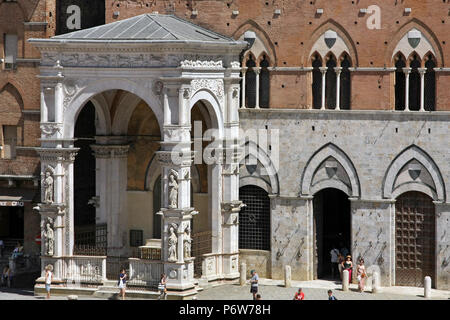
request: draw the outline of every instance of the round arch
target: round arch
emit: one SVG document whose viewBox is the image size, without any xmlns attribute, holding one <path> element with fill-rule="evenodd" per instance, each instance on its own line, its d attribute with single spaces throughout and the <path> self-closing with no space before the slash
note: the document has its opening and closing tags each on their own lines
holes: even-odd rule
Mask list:
<svg viewBox="0 0 450 320">
<path fill-rule="evenodd" d="M 221 105 L 214 93 L 207 89 L 202 88 L 193 94 L 190 100 L 190 111 L 194 107 L 197 102 L 201 101 L 206 108 L 209 114 L 211 121 L 211 129 L 218 129 L 218 135 L 215 139 L 222 139 L 224 136 L 224 122 L 222 110 Z M 189 123 L 190 121 L 190 112 L 189 114 Z"/>
<path fill-rule="evenodd" d="M 77 117 L 84 105 L 96 95 L 103 92 L 111 90 L 121 90 L 129 92 L 137 96 L 144 101 L 145 101 L 155 114 L 162 131 L 163 116 L 163 112 L 161 104 L 158 98 L 153 95 L 150 90 L 138 85 L 133 81 L 122 79 L 106 79 L 108 80 L 93 81 L 86 84 L 75 96 L 65 110 L 64 115 L 64 138 L 72 138 L 74 133 L 74 128 Z M 106 124 L 106 119 L 99 119 L 100 121 L 104 121 Z"/>
</svg>

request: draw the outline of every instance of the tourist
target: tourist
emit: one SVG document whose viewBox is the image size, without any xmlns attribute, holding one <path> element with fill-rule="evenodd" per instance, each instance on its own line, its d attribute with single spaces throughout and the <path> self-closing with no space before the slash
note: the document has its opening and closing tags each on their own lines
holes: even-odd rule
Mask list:
<svg viewBox="0 0 450 320">
<path fill-rule="evenodd" d="M 2 272 L 1 281 L 1 285 L 4 286 L 10 286 L 10 272 L 9 265 L 5 265 L 5 266 Z"/>
<path fill-rule="evenodd" d="M 126 272 L 124 268 L 122 268 L 120 273 L 119 275 L 119 279 L 118 284 L 120 291 L 120 295 L 122 296 L 122 300 L 125 300 L 125 295 L 126 283 L 126 279 L 127 277 Z"/>
<path fill-rule="evenodd" d="M 12 256 L 10 256 L 14 259 L 15 259 L 19 256 L 23 255 L 23 247 L 20 242 L 18 242 L 14 250 L 13 251 Z"/>
<path fill-rule="evenodd" d="M 53 266 L 51 265 L 47 265 L 45 269 L 46 272 L 45 277 L 45 287 L 47 294 L 47 295 L 46 299 L 50 299 L 50 296 L 51 284 L 53 280 Z"/>
<path fill-rule="evenodd" d="M 258 285 L 259 277 L 255 270 L 251 270 L 251 273 L 252 277 L 250 280 L 251 286 L 250 291 L 253 295 L 253 300 L 256 300 L 256 295 L 258 292 Z"/>
<path fill-rule="evenodd" d="M 352 277 L 352 270 L 353 266 L 352 259 L 350 255 L 348 255 L 347 254 L 346 259 L 343 263 L 343 270 L 347 270 L 349 273 L 349 283 L 351 283 Z"/>
<path fill-rule="evenodd" d="M 348 249 L 342 244 L 344 243 L 341 243 L 341 249 L 339 250 L 341 254 L 345 257 L 350 253 Z"/>
<path fill-rule="evenodd" d="M 366 275 L 366 272 L 364 264 L 364 259 L 361 258 L 358 266 L 357 267 L 357 275 L 359 292 L 361 292 L 362 293 L 364 291 Z"/>
<path fill-rule="evenodd" d="M 304 294 L 302 290 L 302 288 L 299 288 L 297 292 L 295 293 L 293 301 L 294 300 L 304 300 Z"/>
<path fill-rule="evenodd" d="M 332 290 L 328 290 L 328 300 L 337 300 L 337 299 L 333 294 Z"/>
<path fill-rule="evenodd" d="M 340 253 L 339 252 L 338 259 L 338 268 L 340 276 L 340 280 L 342 281 L 342 277 L 343 265 L 344 260 L 345 260 L 343 255 Z"/>
<path fill-rule="evenodd" d="M 160 279 L 159 286 L 158 284 L 158 289 L 160 293 L 158 300 L 164 299 L 165 301 L 167 298 L 166 280 L 166 276 L 165 273 L 162 273 Z"/>
<path fill-rule="evenodd" d="M 331 271 L 332 279 L 335 279 L 335 274 L 338 270 L 338 256 L 340 252 L 339 251 L 334 244 L 332 247 L 332 250 L 330 251 L 331 261 Z"/>
</svg>

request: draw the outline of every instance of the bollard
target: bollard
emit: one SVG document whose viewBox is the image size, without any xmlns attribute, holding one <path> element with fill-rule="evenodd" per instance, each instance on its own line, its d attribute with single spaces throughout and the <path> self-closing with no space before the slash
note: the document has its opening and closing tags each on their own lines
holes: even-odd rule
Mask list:
<svg viewBox="0 0 450 320">
<path fill-rule="evenodd" d="M 348 270 L 344 270 L 343 272 L 342 289 L 344 291 L 348 291 L 349 289 L 349 274 Z"/>
<path fill-rule="evenodd" d="M 78 296 L 76 295 L 70 295 L 66 298 L 69 300 L 78 300 Z"/>
<path fill-rule="evenodd" d="M 246 263 L 241 263 L 240 270 L 240 286 L 244 286 L 246 282 Z"/>
<path fill-rule="evenodd" d="M 286 288 L 290 288 L 292 286 L 291 283 L 291 267 L 288 265 L 286 265 L 285 268 L 285 286 Z"/>
<path fill-rule="evenodd" d="M 424 280 L 424 297 L 427 298 L 431 298 L 431 288 L 432 282 L 431 277 L 427 276 L 426 276 Z"/>
<path fill-rule="evenodd" d="M 374 273 L 373 271 L 372 288 L 372 293 L 378 293 L 379 291 L 379 283 L 380 285 L 379 278 L 379 274 L 376 270 Z"/>
</svg>

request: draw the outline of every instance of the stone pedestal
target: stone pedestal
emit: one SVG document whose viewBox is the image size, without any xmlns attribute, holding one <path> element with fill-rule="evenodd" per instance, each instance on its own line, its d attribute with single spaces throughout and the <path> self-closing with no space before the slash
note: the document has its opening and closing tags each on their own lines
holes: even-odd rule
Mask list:
<svg viewBox="0 0 450 320">
<path fill-rule="evenodd" d="M 194 258 L 190 256 L 189 233 L 186 231 L 191 229 L 191 224 L 192 216 L 198 213 L 192 208 L 179 209 L 169 208 L 164 208 L 159 212 L 162 216 L 162 259 L 164 263 L 164 272 L 167 277 L 167 289 L 172 290 L 181 291 L 191 289 L 195 287 L 194 280 L 194 265 L 193 267 Z M 187 250 L 185 246 L 189 246 Z"/>
<path fill-rule="evenodd" d="M 246 282 L 246 269 L 247 271 L 246 263 L 241 263 L 240 268 L 240 286 L 244 286 Z"/>
<path fill-rule="evenodd" d="M 290 288 L 292 286 L 291 281 L 291 267 L 287 265 L 286 267 L 285 265 L 285 286 L 286 288 Z"/>
<path fill-rule="evenodd" d="M 424 279 L 424 297 L 427 298 L 431 298 L 431 291 L 432 281 L 431 277 L 427 276 Z"/>
<path fill-rule="evenodd" d="M 349 274 L 348 270 L 344 270 L 343 272 L 342 289 L 344 292 L 349 290 Z"/>
</svg>

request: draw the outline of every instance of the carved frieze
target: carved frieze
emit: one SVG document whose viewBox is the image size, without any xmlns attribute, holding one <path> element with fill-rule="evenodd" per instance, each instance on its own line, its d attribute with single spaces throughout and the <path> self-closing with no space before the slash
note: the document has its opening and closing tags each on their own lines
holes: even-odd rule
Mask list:
<svg viewBox="0 0 450 320">
<path fill-rule="evenodd" d="M 50 138 L 54 137 L 57 132 L 61 132 L 61 125 L 57 123 L 51 123 L 45 122 L 47 123 L 41 123 L 40 126 L 41 132 L 43 137 L 46 138 Z"/>
<path fill-rule="evenodd" d="M 223 80 L 221 79 L 195 79 L 191 81 L 192 90 L 192 94 L 194 94 L 198 91 L 202 89 L 207 89 L 210 91 L 222 102 L 224 97 L 224 87 Z"/>
<path fill-rule="evenodd" d="M 180 63 L 181 68 L 190 69 L 218 69 L 223 68 L 222 60 L 216 61 L 211 60 L 207 61 L 203 60 L 185 60 Z"/>
</svg>

